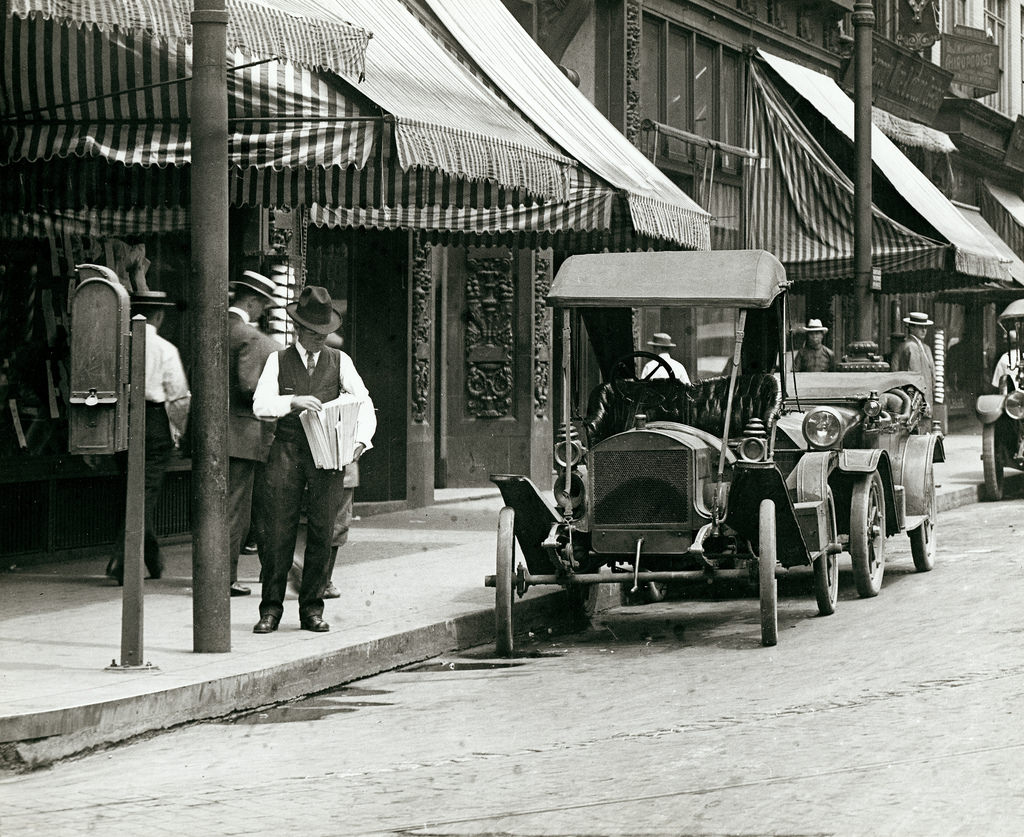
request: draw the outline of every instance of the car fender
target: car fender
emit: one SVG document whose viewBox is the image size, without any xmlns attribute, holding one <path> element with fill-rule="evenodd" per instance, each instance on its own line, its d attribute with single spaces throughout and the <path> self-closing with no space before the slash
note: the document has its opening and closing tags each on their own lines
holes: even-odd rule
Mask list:
<svg viewBox="0 0 1024 837">
<path fill-rule="evenodd" d="M 899 479 L 904 489 L 904 497 L 907 516 L 926 514 L 934 479 L 932 466 L 938 437 L 933 434 L 908 436 L 900 465 Z"/>
<path fill-rule="evenodd" d="M 837 466 L 837 470 L 846 477 L 846 489 L 843 493 L 847 504 L 852 493 L 852 482 L 861 475 L 867 475 L 877 471 L 882 479 L 886 510 L 886 536 L 892 536 L 902 531 L 904 524 L 904 504 L 897 504 L 891 463 L 887 451 L 880 449 L 848 449 L 839 452 Z M 847 506 L 846 523 L 848 532 L 849 511 Z M 842 522 L 842 512 L 839 516 Z"/>
<path fill-rule="evenodd" d="M 837 452 L 830 450 L 805 454 L 798 462 L 795 471 L 795 482 L 796 502 L 802 502 L 825 499 L 827 495 L 829 477 L 836 466 L 838 458 Z"/>
<path fill-rule="evenodd" d="M 810 557 L 797 518 L 793 502 L 781 473 L 775 465 L 758 467 L 737 467 L 734 471 L 733 481 L 729 492 L 726 524 L 752 543 L 756 543 L 758 536 L 758 510 L 763 499 L 772 499 L 775 505 L 776 516 L 777 558 L 784 567 L 805 566 L 810 563 Z"/>
<path fill-rule="evenodd" d="M 1003 413 L 1003 407 L 1005 399 L 1005 395 L 1001 394 L 988 394 L 979 396 L 976 402 L 975 411 L 982 424 L 989 424 L 995 422 Z"/>
<path fill-rule="evenodd" d="M 552 525 L 566 522 L 565 518 L 555 506 L 545 498 L 539 488 L 527 476 L 507 474 L 492 474 L 490 478 L 500 490 L 504 503 L 515 511 L 514 534 L 531 574 L 552 574 L 558 570 L 558 563 L 543 545 L 551 530 Z"/>
</svg>

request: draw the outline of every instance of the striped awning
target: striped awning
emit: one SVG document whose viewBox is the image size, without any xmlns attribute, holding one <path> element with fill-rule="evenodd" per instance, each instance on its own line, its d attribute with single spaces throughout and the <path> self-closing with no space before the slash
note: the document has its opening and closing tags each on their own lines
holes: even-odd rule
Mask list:
<svg viewBox="0 0 1024 837">
<path fill-rule="evenodd" d="M 888 182 L 922 224 L 920 229 L 940 236 L 952 246 L 954 254 L 952 270 L 964 276 L 980 279 L 1007 279 L 1006 266 L 987 240 L 970 224 L 950 201 L 877 127 L 872 126 L 872 160 L 874 167 Z M 784 82 L 809 104 L 852 144 L 854 135 L 854 103 L 832 78 L 759 49 L 759 54 Z M 894 207 L 889 213 L 897 214 Z"/>
<path fill-rule="evenodd" d="M 758 164 L 747 169 L 744 185 L 749 213 L 749 247 L 763 248 L 775 254 L 784 263 L 791 280 L 843 279 L 853 276 L 854 244 L 854 187 L 850 180 L 825 152 L 771 84 L 757 61 L 750 61 L 750 101 L 747 130 L 754 150 L 761 156 Z M 946 244 L 928 239 L 897 223 L 872 206 L 872 265 L 886 275 L 944 268 L 949 248 Z"/>
<path fill-rule="evenodd" d="M 94 237 L 136 235 L 151 233 L 180 232 L 189 232 L 190 219 L 188 210 L 180 207 L 146 208 L 141 207 L 125 210 L 93 210 L 37 212 L 0 212 L 0 240 L 35 238 L 44 239 L 74 235 Z"/>
<path fill-rule="evenodd" d="M 372 33 L 340 20 L 302 16 L 293 11 L 291 0 L 277 0 L 272 5 L 250 0 L 226 0 L 228 14 L 227 41 L 229 53 L 237 51 L 247 56 L 273 58 L 311 69 L 319 69 L 359 78 L 364 72 L 366 48 Z M 193 0 L 7 0 L 9 15 L 27 20 L 34 17 L 60 22 L 77 27 L 91 27 L 109 34 L 117 31 L 147 34 L 162 42 L 192 41 L 191 15 Z"/>
<path fill-rule="evenodd" d="M 993 247 L 1006 262 L 1010 281 L 1006 282 L 1007 286 L 1019 288 L 1024 285 L 1024 263 L 1007 242 L 986 218 L 980 207 L 956 202 L 957 207 L 968 221 L 991 243 Z"/>
<path fill-rule="evenodd" d="M 688 249 L 710 249 L 710 216 L 663 173 L 617 130 L 554 64 L 499 0 L 424 0 L 430 10 L 492 83 L 554 142 L 600 178 L 624 193 L 634 228 L 638 234 L 668 240 Z"/>
<path fill-rule="evenodd" d="M 984 182 L 980 191 L 980 204 L 981 214 L 1018 257 L 1024 260 L 1024 201 L 1019 194 L 990 183 Z"/>
<path fill-rule="evenodd" d="M 449 84 L 447 91 L 466 119 L 452 127 L 392 116 L 364 94 L 374 92 L 368 84 L 357 87 L 340 77 L 274 61 L 251 63 L 237 52 L 229 59 L 229 154 L 234 202 L 279 206 L 322 204 L 356 207 L 388 205 L 465 205 L 479 207 L 521 203 L 530 198 L 565 200 L 574 164 L 510 108 L 464 72 L 463 86 Z M 191 73 L 191 45 L 163 42 L 144 32 L 66 26 L 49 18 L 0 17 L 3 46 L 0 110 L 0 164 L 8 165 L 3 197 L 29 209 L 55 201 L 60 207 L 130 206 L 151 201 L 165 205 L 188 199 L 187 177 L 178 171 L 190 161 L 186 81 Z M 458 66 L 429 36 L 424 36 L 438 52 L 431 57 Z M 403 65 L 398 43 L 389 61 Z"/>
<path fill-rule="evenodd" d="M 468 235 L 474 236 L 477 244 L 498 240 L 518 247 L 569 249 L 581 252 L 607 249 L 613 251 L 648 247 L 658 249 L 668 243 L 664 240 L 646 237 L 637 233 L 618 193 L 584 172 L 576 173 L 568 201 L 543 204 L 498 205 L 487 209 L 475 209 L 470 207 L 429 205 L 420 207 L 332 208 L 316 204 L 310 208 L 310 222 L 318 226 L 381 229 L 412 229 L 427 233 L 427 239 L 447 243 Z"/>
</svg>

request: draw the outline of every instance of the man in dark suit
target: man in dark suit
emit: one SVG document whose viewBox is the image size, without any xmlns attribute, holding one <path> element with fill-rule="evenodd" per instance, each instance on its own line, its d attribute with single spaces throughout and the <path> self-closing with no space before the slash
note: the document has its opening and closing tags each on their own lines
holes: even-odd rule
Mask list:
<svg viewBox="0 0 1024 837">
<path fill-rule="evenodd" d="M 253 396 L 261 373 L 268 357 L 282 346 L 254 326 L 266 308 L 278 304 L 273 295 L 276 286 L 270 279 L 252 271 L 245 271 L 240 279 L 232 284 L 233 300 L 228 310 L 229 346 L 229 463 L 228 496 L 230 522 L 231 596 L 249 595 L 252 591 L 237 581 L 239 552 L 250 527 L 254 477 L 257 464 L 266 461 L 274 435 L 274 421 L 260 421 L 253 413 Z"/>
<path fill-rule="evenodd" d="M 299 416 L 304 411 L 321 412 L 324 404 L 344 392 L 357 396 L 359 405 L 354 434 L 353 462 L 369 447 L 377 425 L 372 400 L 349 355 L 325 345 L 326 338 L 341 325 L 327 289 L 308 285 L 286 310 L 296 325 L 297 342 L 269 356 L 252 402 L 255 415 L 279 421 L 260 489 L 260 506 L 265 513 L 260 554 L 263 571 L 260 618 L 253 631 L 262 635 L 277 630 L 281 618 L 289 571 L 292 565 L 304 494 L 306 501 L 306 540 L 299 600 L 300 629 L 317 632 L 330 630 L 322 615 L 335 527 L 344 499 L 344 469 L 317 468 Z"/>
</svg>

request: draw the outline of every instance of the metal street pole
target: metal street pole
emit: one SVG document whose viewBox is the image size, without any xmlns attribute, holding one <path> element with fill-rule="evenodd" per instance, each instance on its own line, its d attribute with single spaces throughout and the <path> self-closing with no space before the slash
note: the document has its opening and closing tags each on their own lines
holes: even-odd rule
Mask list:
<svg viewBox="0 0 1024 837">
<path fill-rule="evenodd" d="M 856 160 L 854 186 L 855 223 L 854 228 L 855 322 L 854 331 L 856 341 L 878 341 L 872 289 L 872 158 L 871 154 L 873 29 L 875 20 L 872 3 L 858 0 L 854 4 L 852 19 L 854 31 L 855 90 L 854 143 Z"/>
<path fill-rule="evenodd" d="M 192 424 L 193 643 L 195 652 L 230 652 L 230 584 L 227 488 L 228 348 L 226 338 L 228 277 L 228 148 L 226 41 L 228 16 L 224 0 L 195 0 L 191 18 L 193 29 L 193 70 L 191 106 L 192 335 L 193 339 Z"/>
</svg>

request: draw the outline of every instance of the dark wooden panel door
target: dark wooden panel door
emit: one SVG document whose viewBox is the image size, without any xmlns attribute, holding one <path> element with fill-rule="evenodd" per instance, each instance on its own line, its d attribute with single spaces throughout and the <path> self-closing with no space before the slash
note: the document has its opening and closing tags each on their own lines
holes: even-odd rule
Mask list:
<svg viewBox="0 0 1024 837">
<path fill-rule="evenodd" d="M 504 248 L 451 248 L 449 261 L 446 314 L 446 375 L 445 382 L 446 486 L 451 487 L 489 485 L 491 473 L 530 473 L 532 411 L 533 407 L 533 287 L 530 251 L 514 252 Z"/>
</svg>

